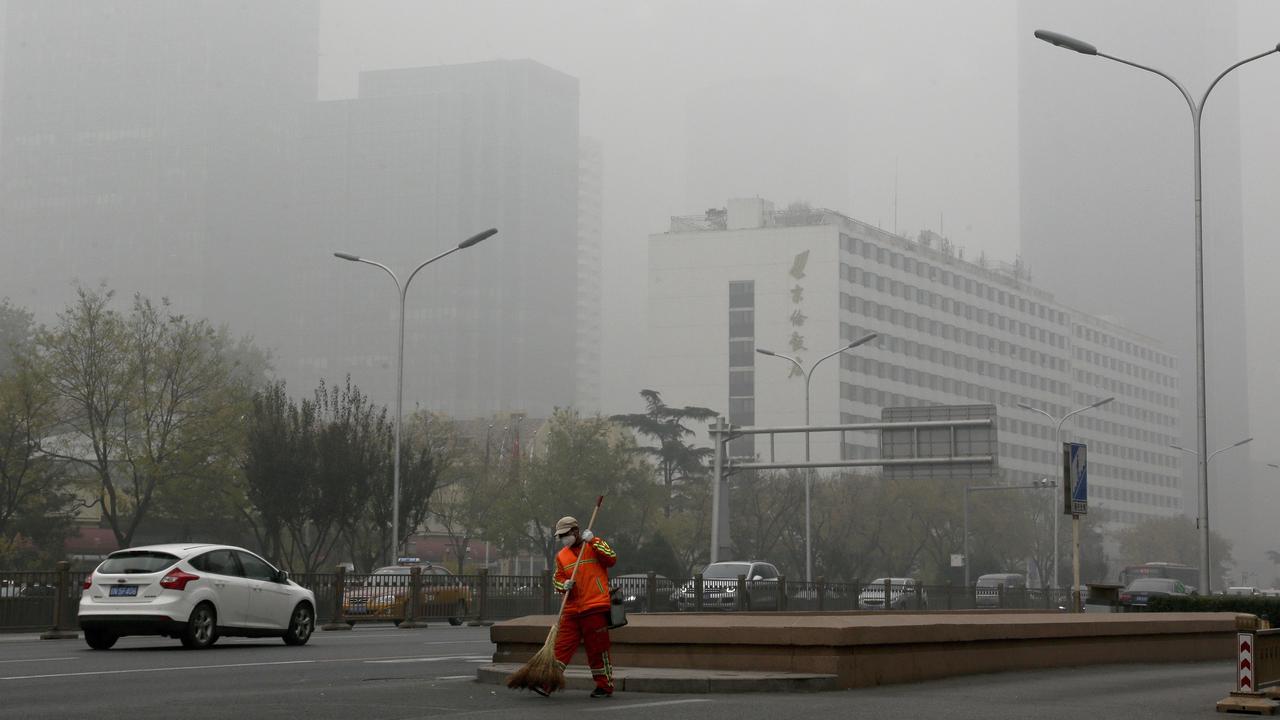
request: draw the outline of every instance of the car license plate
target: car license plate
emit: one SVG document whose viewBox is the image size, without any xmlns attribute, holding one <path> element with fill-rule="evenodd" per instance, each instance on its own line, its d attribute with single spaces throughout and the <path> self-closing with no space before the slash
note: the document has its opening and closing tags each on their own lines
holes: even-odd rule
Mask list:
<svg viewBox="0 0 1280 720">
<path fill-rule="evenodd" d="M 364 614 L 368 611 L 365 605 L 361 604 L 362 605 L 354 605 L 349 608 L 347 612 L 349 614 Z"/>
<path fill-rule="evenodd" d="M 138 587 L 133 585 L 118 585 L 116 586 L 111 586 L 109 590 L 109 596 L 114 597 L 136 597 L 137 593 Z"/>
</svg>

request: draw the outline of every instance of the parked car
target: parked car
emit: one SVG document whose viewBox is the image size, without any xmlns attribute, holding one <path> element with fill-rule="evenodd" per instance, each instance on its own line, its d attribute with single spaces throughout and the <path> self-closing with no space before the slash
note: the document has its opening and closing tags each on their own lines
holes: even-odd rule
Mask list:
<svg viewBox="0 0 1280 720">
<path fill-rule="evenodd" d="M 887 609 L 884 594 L 886 580 L 890 586 L 890 595 L 887 606 L 888 609 L 916 609 L 916 597 L 919 584 L 914 578 L 878 578 L 863 587 L 858 597 L 858 605 L 860 609 L 869 610 L 878 610 Z M 921 588 L 919 609 L 927 608 L 927 597 Z"/>
<path fill-rule="evenodd" d="M 662 575 L 655 575 L 655 604 L 653 608 L 648 607 L 648 574 L 628 574 L 615 577 L 610 580 L 610 587 L 618 590 L 622 596 L 623 603 L 628 612 L 647 612 L 651 610 L 662 610 L 668 607 L 670 598 L 675 589 L 674 582 Z"/>
<path fill-rule="evenodd" d="M 409 612 L 411 569 L 415 565 L 421 569 L 421 594 L 419 598 L 419 616 L 427 618 L 446 618 L 451 625 L 461 625 L 469 613 L 472 602 L 472 590 L 446 568 L 428 563 L 413 563 L 378 568 L 359 585 L 348 588 L 343 599 L 343 611 L 350 625 L 354 625 L 357 619 L 386 619 L 398 626 Z"/>
<path fill-rule="evenodd" d="M 88 646 L 102 651 L 111 648 L 122 635 L 158 635 L 180 639 L 185 647 L 196 649 L 209 648 L 220 636 L 280 637 L 289 645 L 305 645 L 315 628 L 315 593 L 290 581 L 288 574 L 243 548 L 205 544 L 168 544 L 132 548 L 111 553 L 83 582 L 78 621 Z"/>
<path fill-rule="evenodd" d="M 702 572 L 703 580 L 702 609 L 707 610 L 733 610 L 738 607 L 737 578 L 743 574 L 747 580 L 747 596 L 743 601 L 745 607 L 754 610 L 777 610 L 777 583 L 779 576 L 777 568 L 770 563 L 759 561 L 729 561 L 709 564 Z M 694 581 L 689 581 L 672 595 L 677 610 L 684 611 L 697 609 Z"/>
<path fill-rule="evenodd" d="M 1001 591 L 1005 598 L 1004 606 L 1009 606 L 1016 602 L 1024 601 L 1027 588 L 1025 576 L 1021 574 L 1011 573 L 994 573 L 981 575 L 975 583 L 975 594 L 974 601 L 975 607 L 984 608 L 1001 607 Z"/>
<path fill-rule="evenodd" d="M 1145 608 L 1151 599 L 1158 597 L 1186 596 L 1191 594 L 1188 588 L 1179 580 L 1172 578 L 1140 578 L 1133 581 L 1119 593 L 1119 600 L 1121 605 L 1131 609 L 1138 609 Z"/>
<path fill-rule="evenodd" d="M 1228 587 L 1225 592 L 1226 595 L 1245 596 L 1254 596 L 1262 594 L 1256 587 L 1248 586 L 1234 586 L 1232 587 Z"/>
</svg>

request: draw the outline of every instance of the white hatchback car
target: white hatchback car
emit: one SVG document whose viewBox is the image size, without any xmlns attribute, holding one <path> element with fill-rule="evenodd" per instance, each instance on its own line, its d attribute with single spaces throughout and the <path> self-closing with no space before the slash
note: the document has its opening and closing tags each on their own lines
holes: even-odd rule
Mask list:
<svg viewBox="0 0 1280 720">
<path fill-rule="evenodd" d="M 315 628 L 315 593 L 292 582 L 285 573 L 249 551 L 233 546 L 202 544 L 169 544 L 123 549 L 108 556 L 84 582 L 77 620 L 90 647 L 101 650 L 110 649 L 121 635 L 158 635 L 179 638 L 187 648 L 207 648 L 221 636 L 280 637 L 289 645 L 305 645 Z"/>
</svg>

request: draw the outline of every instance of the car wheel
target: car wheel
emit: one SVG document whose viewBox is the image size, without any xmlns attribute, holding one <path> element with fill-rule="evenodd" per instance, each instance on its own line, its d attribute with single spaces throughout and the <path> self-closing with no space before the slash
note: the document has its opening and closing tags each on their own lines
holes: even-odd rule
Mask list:
<svg viewBox="0 0 1280 720">
<path fill-rule="evenodd" d="M 191 649 L 204 649 L 210 647 L 216 639 L 216 614 L 214 608 L 207 603 L 202 603 L 193 610 L 181 635 L 181 641 L 184 647 Z"/>
<path fill-rule="evenodd" d="M 309 605 L 301 602 L 295 609 L 283 639 L 287 645 L 298 646 L 305 645 L 314 631 L 314 613 Z"/>
<path fill-rule="evenodd" d="M 99 650 L 108 650 L 117 642 L 118 636 L 105 630 L 97 629 L 86 629 L 84 632 L 86 642 L 92 649 Z"/>
<path fill-rule="evenodd" d="M 356 624 L 356 622 L 352 620 L 348 620 L 347 623 L 350 627 L 354 628 Z"/>
<path fill-rule="evenodd" d="M 455 607 L 455 612 L 454 616 L 448 618 L 448 621 L 451 626 L 460 626 L 463 622 L 467 613 L 466 603 L 462 601 L 458 601 Z"/>
<path fill-rule="evenodd" d="M 402 619 L 395 619 L 392 621 L 395 627 L 399 627 L 402 623 Z"/>
</svg>

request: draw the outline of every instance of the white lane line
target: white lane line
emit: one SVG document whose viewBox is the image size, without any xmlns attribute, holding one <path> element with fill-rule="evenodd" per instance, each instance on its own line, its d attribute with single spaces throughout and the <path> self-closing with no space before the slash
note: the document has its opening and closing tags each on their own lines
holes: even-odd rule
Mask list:
<svg viewBox="0 0 1280 720">
<path fill-rule="evenodd" d="M 388 664 L 411 663 L 418 663 L 448 661 L 491 662 L 491 658 L 487 656 L 440 656 L 436 657 L 418 657 L 368 660 L 364 661 L 367 664 Z"/>
<path fill-rule="evenodd" d="M 683 700 L 662 701 L 624 705 L 619 705 L 608 707 L 592 707 L 590 712 L 614 711 L 672 705 L 695 703 L 712 702 L 708 699 L 687 699 Z"/>
<path fill-rule="evenodd" d="M 0 660 L 0 664 L 9 663 L 29 663 L 71 660 L 77 660 L 77 657 L 59 657 L 55 658 L 25 659 L 4 660 Z"/>
<path fill-rule="evenodd" d="M 262 662 L 215 665 L 206 665 L 115 670 L 91 671 L 68 673 L 0 677 L 0 681 L 55 678 L 144 673 L 235 668 L 305 664 L 312 664 L 316 662 L 312 660 L 298 660 L 294 661 Z"/>
<path fill-rule="evenodd" d="M 477 676 L 471 675 L 457 675 L 455 676 L 443 676 L 434 678 L 435 680 L 440 681 L 471 680 L 475 680 Z"/>
</svg>

